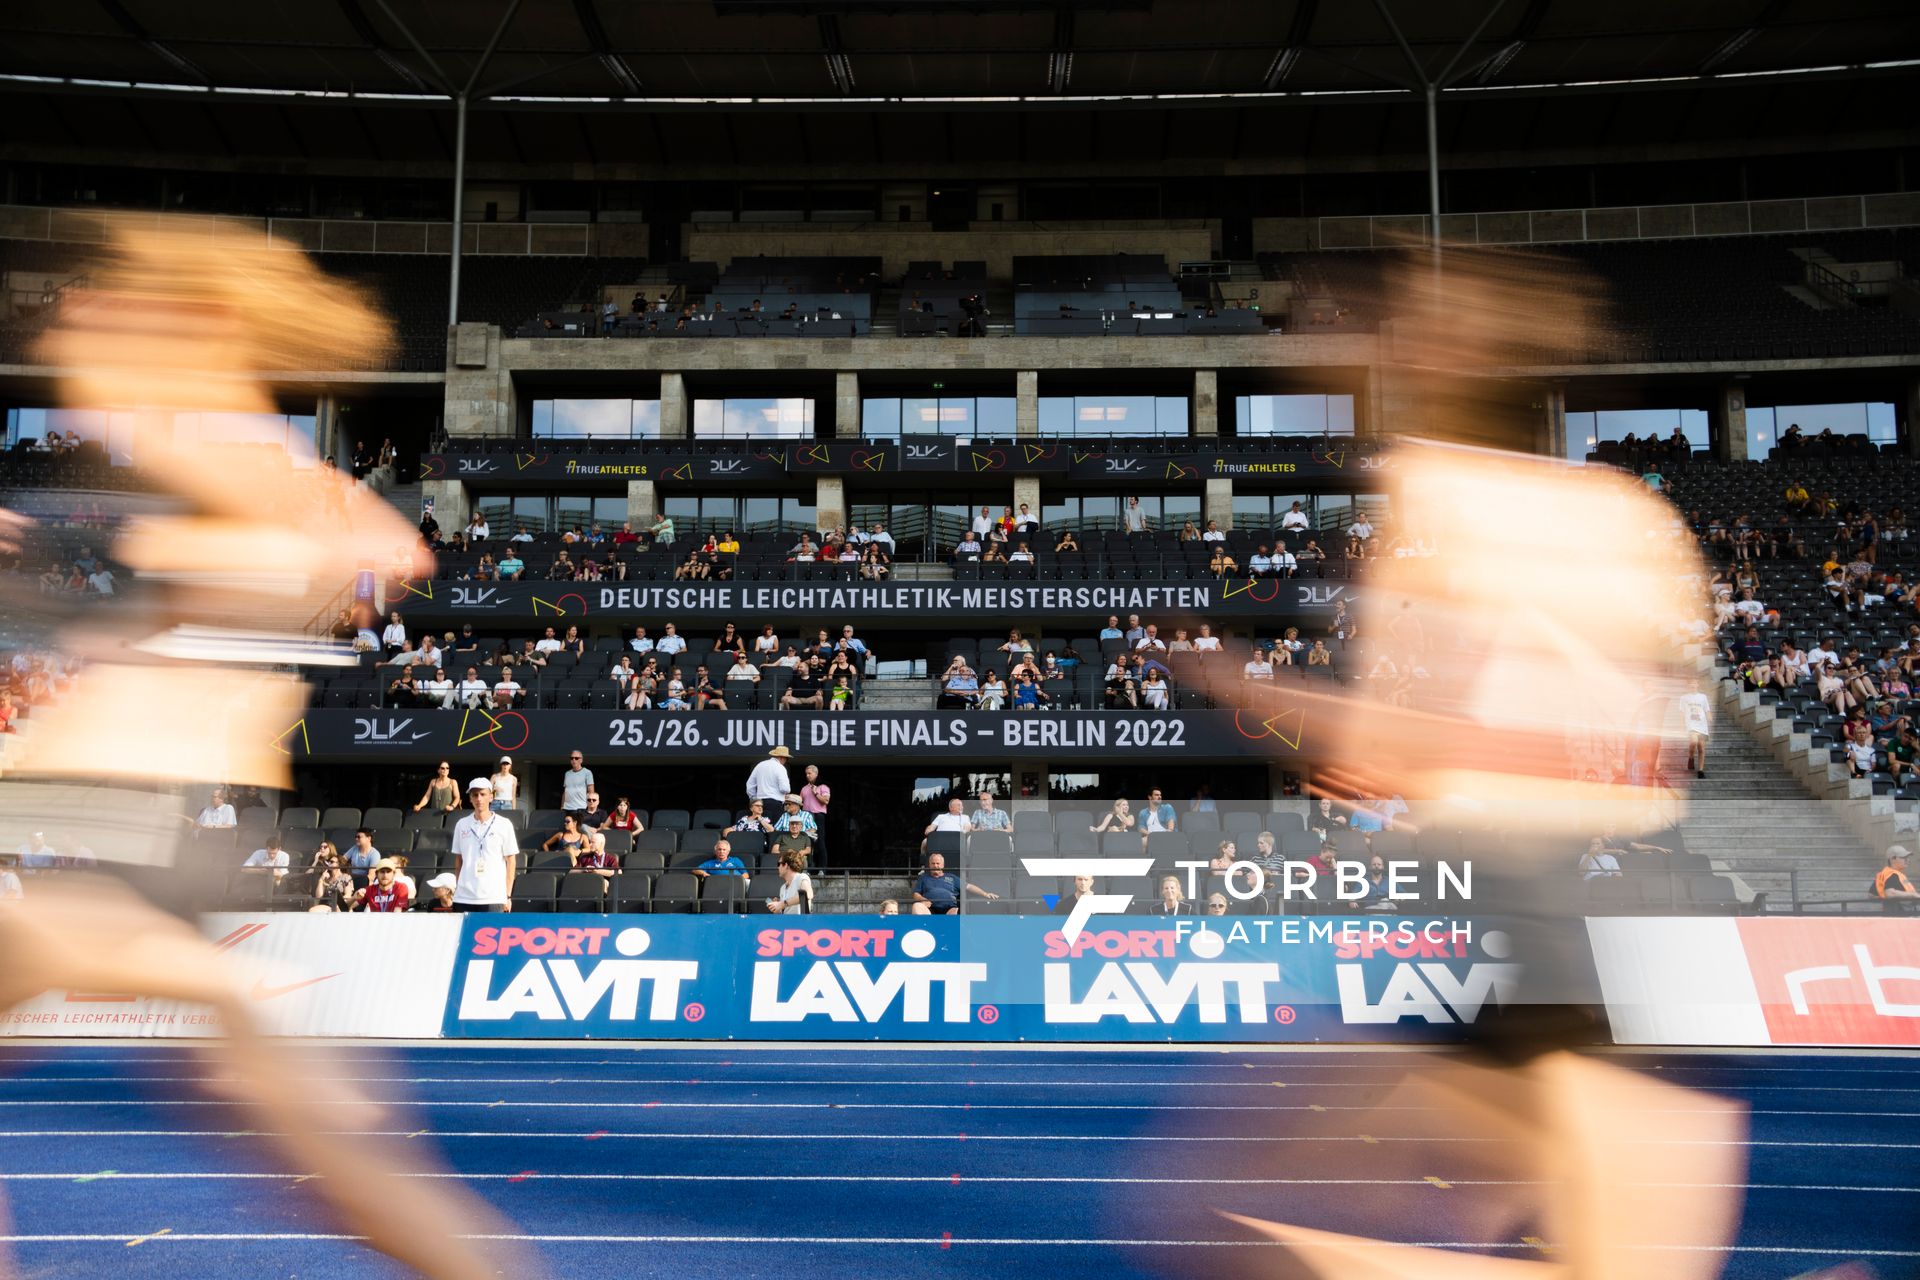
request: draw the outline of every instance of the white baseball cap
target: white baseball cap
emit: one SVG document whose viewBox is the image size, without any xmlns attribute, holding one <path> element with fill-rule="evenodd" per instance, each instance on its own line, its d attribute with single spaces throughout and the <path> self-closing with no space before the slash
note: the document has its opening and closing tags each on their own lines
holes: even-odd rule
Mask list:
<svg viewBox="0 0 1920 1280">
<path fill-rule="evenodd" d="M 512 757 L 504 755 L 499 760 L 499 764 L 512 764 Z"/>
<path fill-rule="evenodd" d="M 434 889 L 446 888 L 450 889 L 457 887 L 457 879 L 453 873 L 442 873 L 426 881 L 428 887 Z"/>
<path fill-rule="evenodd" d="M 492 790 L 492 784 L 490 778 L 476 777 L 469 782 L 466 789 L 470 793 L 476 790 Z"/>
</svg>

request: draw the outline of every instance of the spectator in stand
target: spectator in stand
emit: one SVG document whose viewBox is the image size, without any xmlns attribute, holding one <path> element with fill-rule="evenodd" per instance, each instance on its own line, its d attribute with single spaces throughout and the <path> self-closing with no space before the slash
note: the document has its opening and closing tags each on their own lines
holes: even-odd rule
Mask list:
<svg viewBox="0 0 1920 1280">
<path fill-rule="evenodd" d="M 662 633 L 655 645 L 653 651 L 664 659 L 684 654 L 687 650 L 686 640 L 677 633 L 676 624 L 669 622 L 663 625 Z"/>
<path fill-rule="evenodd" d="M 1125 798 L 1117 798 L 1113 803 L 1108 813 L 1102 816 L 1099 822 L 1088 829 L 1093 833 L 1109 833 L 1132 832 L 1136 830 L 1138 821 L 1135 815 L 1131 812 L 1130 804 Z"/>
<path fill-rule="evenodd" d="M 562 815 L 561 827 L 540 844 L 542 852 L 553 852 L 557 850 L 567 855 L 570 862 L 576 862 L 579 854 L 585 844 L 585 835 L 578 816 L 572 812 Z"/>
<path fill-rule="evenodd" d="M 312 912 L 343 912 L 351 909 L 357 896 L 357 890 L 353 877 L 342 865 L 338 854 L 330 851 L 319 862 L 319 872 L 314 885 Z"/>
<path fill-rule="evenodd" d="M 990 790 L 983 789 L 977 795 L 978 804 L 969 819 L 971 831 L 995 831 L 1012 832 L 1014 824 L 1012 813 L 997 808 L 994 795 Z"/>
<path fill-rule="evenodd" d="M 1145 803 L 1138 816 L 1139 829 L 1145 834 L 1174 831 L 1178 829 L 1177 813 L 1173 805 L 1167 802 L 1159 788 L 1155 788 L 1149 792 Z"/>
<path fill-rule="evenodd" d="M 1209 654 L 1221 652 L 1221 643 L 1219 638 L 1212 633 L 1210 624 L 1202 623 L 1191 645 L 1193 651 L 1198 654 Z"/>
<path fill-rule="evenodd" d="M 1871 731 L 1867 723 L 1863 721 L 1853 723 L 1844 745 L 1853 778 L 1868 778 L 1873 773 L 1877 754 Z"/>
<path fill-rule="evenodd" d="M 1587 850 L 1578 860 L 1578 867 L 1583 881 L 1622 877 L 1624 873 L 1616 852 L 1608 847 L 1602 837 L 1595 837 L 1590 840 Z"/>
<path fill-rule="evenodd" d="M 1920 906 L 1920 892 L 1916 890 L 1908 874 L 1910 851 L 1904 846 L 1895 844 L 1888 848 L 1884 867 L 1875 876 L 1872 887 L 1873 896 L 1880 899 L 1887 914 L 1913 914 Z"/>
<path fill-rule="evenodd" d="M 670 516 L 662 514 L 649 529 L 655 544 L 661 546 L 670 546 L 676 537 L 674 522 Z"/>
<path fill-rule="evenodd" d="M 778 829 L 772 820 L 767 817 L 765 811 L 765 802 L 761 799 L 755 798 L 750 801 L 747 809 L 728 830 L 734 832 L 759 832 L 768 836 L 777 836 Z"/>
<path fill-rule="evenodd" d="M 20 865 L 27 870 L 40 870 L 52 868 L 59 865 L 59 857 L 54 848 L 47 843 L 42 832 L 33 832 L 19 848 Z M 274 847 L 276 841 L 269 841 L 269 848 Z"/>
<path fill-rule="evenodd" d="M 1159 638 L 1157 625 L 1149 624 L 1144 629 L 1143 634 L 1131 645 L 1136 652 L 1144 653 L 1151 652 L 1164 654 L 1167 650 L 1165 642 Z"/>
<path fill-rule="evenodd" d="M 789 809 L 776 836 L 772 842 L 773 851 L 781 858 L 795 860 L 802 868 L 808 865 L 814 854 L 814 835 L 809 832 L 802 814 Z"/>
<path fill-rule="evenodd" d="M 746 793 L 749 801 L 760 800 L 771 806 L 783 804 L 791 789 L 786 763 L 791 756 L 790 750 L 782 744 L 771 749 L 767 759 L 758 763 L 750 773 L 746 783 Z"/>
<path fill-rule="evenodd" d="M 255 850 L 243 863 L 244 869 L 266 869 L 276 884 L 287 875 L 290 862 L 281 834 L 277 831 L 268 836 L 263 847 Z M 22 864 L 31 867 L 35 865 L 31 858 L 23 853 Z M 41 841 L 41 834 L 36 832 L 32 837 L 35 842 Z M 52 861 L 49 856 L 48 866 Z"/>
<path fill-rule="evenodd" d="M 513 581 L 521 579 L 525 571 L 525 564 L 515 549 L 510 546 L 496 564 L 500 581 Z"/>
<path fill-rule="evenodd" d="M 596 829 L 603 824 L 608 816 L 601 806 L 601 800 L 596 788 L 589 788 L 587 808 L 579 817 L 580 826 L 584 830 Z"/>
<path fill-rule="evenodd" d="M 924 854 L 927 846 L 926 837 L 939 833 L 949 833 L 966 834 L 972 832 L 972 826 L 964 811 L 964 801 L 958 797 L 954 797 L 949 801 L 945 811 L 934 816 L 924 829 L 921 850 Z"/>
<path fill-rule="evenodd" d="M 564 649 L 564 644 L 558 636 L 554 627 L 550 626 L 545 628 L 544 635 L 535 645 L 536 652 L 549 655 Z"/>
<path fill-rule="evenodd" d="M 375 847 L 371 829 L 363 827 L 356 831 L 354 845 L 345 854 L 345 863 L 355 878 L 364 882 L 376 864 L 382 860 L 382 853 Z M 323 843 L 323 848 L 331 849 L 330 843 Z"/>
<path fill-rule="evenodd" d="M 1282 518 L 1280 527 L 1283 532 L 1306 532 L 1312 527 L 1309 515 L 1302 508 L 1301 501 L 1295 500 Z"/>
<path fill-rule="evenodd" d="M 385 653 L 391 657 L 407 651 L 408 645 L 407 632 L 401 615 L 397 610 L 389 614 L 389 620 L 381 635 L 381 642 Z"/>
<path fill-rule="evenodd" d="M 1189 916 L 1193 914 L 1193 906 L 1184 897 L 1179 878 L 1173 875 L 1166 875 L 1158 882 L 1159 898 L 1148 910 L 1148 914 L 1166 916 Z"/>
<path fill-rule="evenodd" d="M 1073 879 L 1074 891 L 1070 894 L 1058 896 L 1050 914 L 1061 915 L 1070 915 L 1076 908 L 1080 899 L 1094 896 L 1094 877 L 1090 875 L 1076 875 Z"/>
<path fill-rule="evenodd" d="M 398 868 L 392 860 L 382 860 L 374 866 L 372 882 L 357 895 L 356 902 L 360 910 L 375 913 L 401 912 L 407 910 L 410 900 L 410 892 L 407 885 L 397 881 Z"/>
<path fill-rule="evenodd" d="M 1223 916 L 1228 914 L 1230 905 L 1225 895 L 1217 891 L 1209 894 L 1206 900 L 1205 913 L 1209 916 Z"/>
<path fill-rule="evenodd" d="M 415 812 L 429 810 L 440 813 L 456 811 L 461 807 L 457 786 L 452 782 L 450 763 L 443 761 L 437 765 L 435 773 L 428 783 L 421 798 L 411 809 Z"/>
<path fill-rule="evenodd" d="M 962 892 L 970 893 L 988 900 L 997 900 L 998 895 L 946 872 L 944 854 L 934 853 L 927 856 L 924 870 L 916 880 L 912 890 L 915 904 L 925 906 L 927 914 L 948 914 L 957 910 Z M 960 802 L 956 800 L 952 803 L 957 806 Z"/>
<path fill-rule="evenodd" d="M 782 856 L 777 865 L 781 885 L 775 896 L 765 901 L 768 911 L 775 914 L 811 914 L 813 910 L 813 885 L 802 861 Z"/>
<path fill-rule="evenodd" d="M 1138 535 L 1150 533 L 1153 529 L 1145 511 L 1141 507 L 1137 496 L 1130 496 L 1123 511 L 1122 525 L 1128 535 Z"/>
<path fill-rule="evenodd" d="M 1051 696 L 1044 691 L 1032 672 L 1024 670 L 1019 673 L 1018 679 L 1012 689 L 1010 704 L 1013 709 L 1023 711 L 1032 711 L 1052 702 Z"/>
<path fill-rule="evenodd" d="M 237 825 L 237 815 L 224 787 L 214 787 L 208 803 L 200 812 L 194 824 L 202 829 L 219 829 L 232 828 Z"/>
<path fill-rule="evenodd" d="M 431 912 L 449 913 L 454 911 L 454 892 L 457 885 L 457 878 L 451 873 L 442 873 L 425 882 L 430 894 L 415 909 Z"/>
<path fill-rule="evenodd" d="M 1105 702 L 1108 709 L 1138 708 L 1138 689 L 1133 668 L 1124 655 L 1117 655 L 1108 666 L 1104 678 Z"/>
<path fill-rule="evenodd" d="M 956 658 L 954 666 L 950 668 L 937 703 L 937 709 L 969 709 L 975 704 L 980 690 L 980 683 L 964 660 Z"/>
<path fill-rule="evenodd" d="M 603 883 L 603 892 L 610 891 L 611 882 L 622 871 L 619 857 L 609 851 L 605 834 L 598 831 L 588 832 L 585 844 L 573 861 L 573 869 L 598 875 Z"/>
<path fill-rule="evenodd" d="M 779 700 L 779 708 L 786 709 L 804 707 L 815 710 L 822 710 L 825 706 L 825 695 L 820 675 L 816 673 L 814 664 L 802 660 L 794 668 L 794 676 Z"/>
<path fill-rule="evenodd" d="M 1255 552 L 1250 556 L 1248 563 L 1249 575 L 1254 578 L 1267 578 L 1275 576 L 1275 559 L 1268 544 L 1263 542 L 1258 545 Z"/>
<path fill-rule="evenodd" d="M 467 785 L 473 811 L 455 824 L 450 848 L 455 858 L 456 889 L 453 896 L 454 910 L 468 912 L 502 912 L 510 910 L 519 849 L 514 827 L 509 819 L 492 812 L 493 791 L 487 778 L 473 778 Z"/>
<path fill-rule="evenodd" d="M 849 681 L 849 677 L 843 672 L 835 675 L 832 687 L 826 691 L 827 709 L 836 712 L 844 712 L 852 709 L 855 692 Z"/>
<path fill-rule="evenodd" d="M 1311 648 L 1308 652 L 1307 665 L 1311 667 L 1319 666 L 1332 667 L 1332 653 L 1326 646 L 1324 639 L 1316 638 Z"/>
<path fill-rule="evenodd" d="M 501 669 L 501 675 L 492 692 L 494 709 L 509 710 L 519 705 L 524 693 L 523 688 L 514 677 L 514 669 L 510 666 L 506 666 Z"/>
<path fill-rule="evenodd" d="M 1141 705 L 1149 709 L 1166 710 L 1170 707 L 1171 688 L 1158 667 L 1146 668 L 1144 677 L 1139 683 L 1138 694 Z"/>
<path fill-rule="evenodd" d="M 744 883 L 750 880 L 743 862 L 732 853 L 731 845 L 724 835 L 715 841 L 711 855 L 692 870 L 692 874 L 701 881 L 715 876 L 739 876 Z"/>
<path fill-rule="evenodd" d="M 1274 671 L 1266 650 L 1256 646 L 1250 650 L 1250 660 L 1243 665 L 1243 675 L 1246 680 L 1253 681 L 1271 682 L 1274 678 Z"/>
<path fill-rule="evenodd" d="M 1239 572 L 1238 562 L 1226 551 L 1225 543 L 1213 543 L 1212 553 L 1207 566 L 1209 574 L 1217 578 L 1224 578 L 1235 575 Z"/>
<path fill-rule="evenodd" d="M 512 814 L 520 805 L 520 779 L 513 769 L 513 756 L 500 756 L 499 763 L 493 771 L 493 808 L 502 814 Z"/>
<path fill-rule="evenodd" d="M 698 665 L 691 692 L 695 710 L 727 710 L 723 686 L 714 683 L 709 668 L 703 663 Z"/>
<path fill-rule="evenodd" d="M 585 767 L 583 752 L 575 750 L 568 755 L 569 766 L 561 778 L 561 809 L 576 814 L 585 812 L 588 808 L 588 794 L 595 784 L 594 772 Z"/>
<path fill-rule="evenodd" d="M 989 669 L 984 678 L 980 681 L 975 703 L 976 708 L 982 710 L 996 711 L 1004 709 L 1008 690 L 996 671 Z"/>
<path fill-rule="evenodd" d="M 655 647 L 654 641 L 649 637 L 645 626 L 636 626 L 633 637 L 629 640 L 628 648 L 635 653 L 644 655 L 653 652 Z"/>
</svg>

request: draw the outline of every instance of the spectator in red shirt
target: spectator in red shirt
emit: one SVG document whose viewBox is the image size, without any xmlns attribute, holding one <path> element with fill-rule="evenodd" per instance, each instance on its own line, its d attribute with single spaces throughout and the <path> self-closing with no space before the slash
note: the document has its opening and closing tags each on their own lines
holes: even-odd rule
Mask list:
<svg viewBox="0 0 1920 1280">
<path fill-rule="evenodd" d="M 630 521 L 622 524 L 622 529 L 614 534 L 612 539 L 614 546 L 624 546 L 639 542 L 639 536 L 632 530 Z"/>
<path fill-rule="evenodd" d="M 405 911 L 410 903 L 407 886 L 397 880 L 397 868 L 391 860 L 382 860 L 374 866 L 372 883 L 357 896 L 360 909 L 370 912 L 388 913 Z"/>
</svg>

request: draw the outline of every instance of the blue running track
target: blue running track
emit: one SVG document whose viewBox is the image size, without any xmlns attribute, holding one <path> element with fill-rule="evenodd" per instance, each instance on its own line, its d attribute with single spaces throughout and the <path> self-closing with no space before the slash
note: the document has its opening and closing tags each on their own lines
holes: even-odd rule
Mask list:
<svg viewBox="0 0 1920 1280">
<path fill-rule="evenodd" d="M 1370 1111 L 1410 1062 L 1397 1052 L 1302 1052 L 753 1047 L 467 1045 L 339 1048 L 330 1060 L 365 1093 L 391 1100 L 380 1131 L 414 1135 L 514 1224 L 557 1276 L 661 1276 L 681 1280 L 982 1276 L 1019 1280 L 1295 1276 L 1283 1249 L 1260 1243 L 1212 1209 L 1544 1261 L 1530 1190 L 1498 1167 L 1498 1144 L 1468 1135 L 1420 1141 L 1435 1118 Z M 399 1274 L 322 1214 L 296 1171 L 267 1166 L 260 1137 L 235 1132 L 234 1110 L 206 1091 L 202 1059 L 162 1045 L 12 1047 L 0 1055 L 0 1232 L 21 1276 L 151 1278 L 295 1276 L 323 1280 Z M 1920 1101 L 1899 1058 L 1777 1053 L 1764 1055 L 1639 1055 L 1618 1059 L 1672 1081 L 1742 1099 L 1752 1108 L 1744 1221 L 1722 1272 L 1728 1277 L 1789 1277 L 1856 1258 L 1885 1280 L 1920 1277 Z"/>
</svg>

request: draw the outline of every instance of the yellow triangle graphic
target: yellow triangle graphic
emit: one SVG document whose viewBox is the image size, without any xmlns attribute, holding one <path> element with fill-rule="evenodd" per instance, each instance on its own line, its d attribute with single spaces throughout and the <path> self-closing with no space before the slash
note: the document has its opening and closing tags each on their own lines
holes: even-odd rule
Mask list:
<svg viewBox="0 0 1920 1280">
<path fill-rule="evenodd" d="M 1187 473 L 1187 469 L 1177 463 L 1168 463 L 1165 479 L 1178 479 L 1184 477 Z"/>
<path fill-rule="evenodd" d="M 876 454 L 872 457 L 864 460 L 859 464 L 864 468 L 874 472 L 878 472 L 882 469 L 883 455 Z"/>
<path fill-rule="evenodd" d="M 1036 461 L 1046 452 L 1048 447 L 1039 446 L 1026 443 L 1023 447 L 1025 454 L 1025 460 L 1029 463 Z"/>
<path fill-rule="evenodd" d="M 1095 456 L 1095 451 L 1074 451 L 1072 460 L 1076 463 L 1081 463 Z"/>
<path fill-rule="evenodd" d="M 830 462 L 830 455 L 826 446 L 816 445 L 808 449 L 805 456 L 812 460 L 823 464 Z"/>
<path fill-rule="evenodd" d="M 684 480 L 692 480 L 691 464 L 687 463 L 666 472 L 669 478 Z"/>
<path fill-rule="evenodd" d="M 970 451 L 970 455 L 973 460 L 976 472 L 993 466 L 993 460 L 991 456 L 974 451 Z"/>
<path fill-rule="evenodd" d="M 501 727 L 501 722 L 483 708 L 471 707 L 464 712 L 456 745 L 461 748 L 485 737 Z M 470 734 L 468 728 L 470 721 L 476 713 L 486 721 L 486 728 Z"/>
<path fill-rule="evenodd" d="M 1345 455 L 1344 449 L 1337 451 L 1332 451 L 1325 455 L 1328 462 L 1336 468 L 1343 468 Z"/>
<path fill-rule="evenodd" d="M 1263 726 L 1292 749 L 1299 750 L 1304 730 L 1304 708 L 1296 708 L 1273 717 L 1263 722 Z M 1293 719 L 1293 731 L 1291 737 L 1279 727 L 1280 722 Z"/>
<path fill-rule="evenodd" d="M 411 594 L 430 601 L 434 600 L 432 579 L 428 579 L 424 590 L 410 582 L 404 584 L 407 591 Z"/>
<path fill-rule="evenodd" d="M 311 754 L 305 718 L 303 716 L 281 734 L 270 741 L 270 748 L 290 756 L 292 752 L 290 748 L 281 744 L 297 731 L 301 736 L 303 754 Z"/>
<path fill-rule="evenodd" d="M 540 461 L 540 457 L 535 455 L 522 453 L 516 455 L 517 470 L 525 470 L 528 466 L 533 465 Z"/>
<path fill-rule="evenodd" d="M 1230 582 L 1226 583 L 1223 592 L 1222 598 L 1226 599 L 1249 590 L 1255 585 L 1256 580 L 1250 578 L 1246 582 L 1236 583 Z"/>
<path fill-rule="evenodd" d="M 535 596 L 531 600 L 534 616 L 538 617 L 541 605 L 551 609 L 556 616 L 568 616 L 566 610 L 554 602 Z"/>
</svg>

